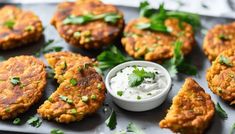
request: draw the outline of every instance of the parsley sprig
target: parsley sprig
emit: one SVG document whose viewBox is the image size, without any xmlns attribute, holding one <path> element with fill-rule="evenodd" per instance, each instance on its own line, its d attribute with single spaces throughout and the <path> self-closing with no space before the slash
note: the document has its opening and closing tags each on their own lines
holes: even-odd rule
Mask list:
<svg viewBox="0 0 235 134">
<path fill-rule="evenodd" d="M 107 119 L 106 119 L 105 123 L 111 130 L 116 128 L 117 123 L 116 114 L 114 110 L 112 109 L 111 113 Z"/>
<path fill-rule="evenodd" d="M 184 54 L 183 56 L 181 49 L 182 45 L 182 42 L 178 41 L 177 40 L 174 44 L 174 56 L 170 59 L 164 62 L 163 65 L 169 72 L 170 73 L 172 77 L 177 76 L 175 75 L 179 72 L 190 75 L 195 75 L 197 74 L 197 70 L 196 66 L 191 65 L 185 62 L 184 58 Z"/>
<path fill-rule="evenodd" d="M 200 26 L 200 19 L 198 15 L 190 13 L 183 12 L 177 11 L 166 11 L 163 4 L 160 5 L 159 8 L 158 12 L 154 11 L 153 8 L 152 9 L 147 1 L 143 1 L 145 2 L 141 2 L 140 7 L 140 16 L 149 18 L 150 20 L 150 22 L 146 23 L 140 23 L 135 26 L 139 29 L 147 29 L 155 31 L 166 32 L 170 32 L 170 31 L 165 25 L 165 20 L 169 18 L 175 18 L 179 19 L 180 22 L 179 23 L 180 28 L 184 28 L 182 26 L 182 22 L 187 22 L 187 23 L 192 25 L 194 28 L 195 29 Z"/>
<path fill-rule="evenodd" d="M 121 63 L 131 60 L 131 58 L 126 56 L 123 54 L 122 54 L 114 45 L 110 47 L 97 56 L 98 66 L 97 66 L 100 70 L 104 71 L 113 67 Z"/>
<path fill-rule="evenodd" d="M 149 72 L 145 71 L 142 67 L 141 71 L 138 67 L 134 67 L 134 69 L 132 73 L 128 76 L 128 83 L 130 87 L 135 87 L 139 85 L 143 82 L 145 78 L 150 78 L 154 79 L 155 77 L 155 73 L 151 72 Z"/>
<path fill-rule="evenodd" d="M 105 22 L 114 24 L 118 21 L 117 20 L 121 18 L 121 16 L 116 13 L 106 13 L 98 15 L 94 15 L 90 13 L 80 16 L 75 16 L 73 15 L 69 16 L 63 20 L 63 24 L 85 24 L 85 23 L 97 20 L 103 19 Z"/>
</svg>

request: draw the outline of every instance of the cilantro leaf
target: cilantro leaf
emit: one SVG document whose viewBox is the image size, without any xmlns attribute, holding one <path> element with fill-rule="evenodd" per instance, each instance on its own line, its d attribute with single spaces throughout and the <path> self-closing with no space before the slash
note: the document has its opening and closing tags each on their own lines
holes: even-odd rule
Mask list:
<svg viewBox="0 0 235 134">
<path fill-rule="evenodd" d="M 38 117 L 36 116 L 32 117 L 32 115 L 27 122 L 29 124 L 32 126 L 37 128 L 40 127 L 41 123 L 42 125 L 42 120 Z"/>
<path fill-rule="evenodd" d="M 119 64 L 130 60 L 130 58 L 123 55 L 117 48 L 118 47 L 112 46 L 110 47 L 97 56 L 98 65 L 97 67 L 101 70 L 103 71 L 113 67 Z"/>
<path fill-rule="evenodd" d="M 127 132 L 132 132 L 136 134 L 144 134 L 143 130 L 141 130 L 138 126 L 131 122 L 131 123 L 128 124 L 127 128 Z"/>
<path fill-rule="evenodd" d="M 117 122 L 116 118 L 116 114 L 114 110 L 112 108 L 112 112 L 111 113 L 105 122 L 106 124 L 111 130 L 116 128 Z"/>
<path fill-rule="evenodd" d="M 222 55 L 220 55 L 219 59 L 219 63 L 225 65 L 229 67 L 232 67 L 233 66 L 232 61 L 228 58 Z"/>
<path fill-rule="evenodd" d="M 174 44 L 174 55 L 171 59 L 167 60 L 163 63 L 163 66 L 168 70 L 172 77 L 175 77 L 178 72 L 179 72 L 189 75 L 195 75 L 197 74 L 197 70 L 196 66 L 191 65 L 185 62 L 184 57 L 181 51 L 182 43 L 183 42 L 177 41 Z"/>
<path fill-rule="evenodd" d="M 121 16 L 116 13 L 106 13 L 98 15 L 94 15 L 89 13 L 81 16 L 75 16 L 71 15 L 66 18 L 63 20 L 63 24 L 84 24 L 91 21 L 102 19 L 104 19 L 104 21 L 109 23 L 113 23 L 113 24 L 117 22 L 117 20 L 121 18 Z"/>
<path fill-rule="evenodd" d="M 220 117 L 224 119 L 228 118 L 228 116 L 226 112 L 226 110 L 225 112 L 217 101 L 216 108 L 215 106 L 216 110 L 216 111 Z"/>
<path fill-rule="evenodd" d="M 64 132 L 62 130 L 58 129 L 52 129 L 50 133 L 51 134 L 64 134 Z"/>
<path fill-rule="evenodd" d="M 150 6 L 148 2 L 146 1 L 142 1 L 139 6 L 140 14 L 141 17 L 149 17 L 154 11 Z"/>
<path fill-rule="evenodd" d="M 155 73 L 151 72 L 147 72 L 142 68 L 141 70 L 136 67 L 135 68 L 132 73 L 128 76 L 128 83 L 130 87 L 134 87 L 139 85 L 143 82 L 145 78 L 153 78 L 154 80 L 155 76 Z"/>
</svg>

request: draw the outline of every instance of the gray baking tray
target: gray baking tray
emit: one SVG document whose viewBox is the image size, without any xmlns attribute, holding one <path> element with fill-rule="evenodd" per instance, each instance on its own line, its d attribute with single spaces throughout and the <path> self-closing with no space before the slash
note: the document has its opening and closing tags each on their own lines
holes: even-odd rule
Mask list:
<svg viewBox="0 0 235 134">
<path fill-rule="evenodd" d="M 45 90 L 44 94 L 41 100 L 37 104 L 33 106 L 25 113 L 19 116 L 22 120 L 22 125 L 17 126 L 12 124 L 12 120 L 8 121 L 0 121 L 0 130 L 4 133 L 14 133 L 18 132 L 27 133 L 50 133 L 51 129 L 56 128 L 60 129 L 66 133 L 91 134 L 106 134 L 113 133 L 117 131 L 125 129 L 129 122 L 133 122 L 143 129 L 146 134 L 168 134 L 173 133 L 167 129 L 163 129 L 159 128 L 158 124 L 160 120 L 164 118 L 166 111 L 171 104 L 172 99 L 177 93 L 184 81 L 187 76 L 179 74 L 178 77 L 173 79 L 173 86 L 165 102 L 160 106 L 152 110 L 145 112 L 132 112 L 126 111 L 120 108 L 112 102 L 110 96 L 108 94 L 105 102 L 109 104 L 116 112 L 117 116 L 117 128 L 111 132 L 104 122 L 107 117 L 108 113 L 103 113 L 103 107 L 95 114 L 82 120 L 82 121 L 69 124 L 61 124 L 51 121 L 43 120 L 42 125 L 38 128 L 33 127 L 27 124 L 26 122 L 29 117 L 36 114 L 36 110 L 44 101 L 56 88 L 58 86 L 54 80 L 48 80 L 47 86 Z M 41 41 L 37 43 L 31 44 L 27 46 L 13 50 L 5 51 L 0 51 L 0 56 L 7 58 L 14 56 L 20 55 L 33 54 L 38 51 L 47 40 L 52 39 L 59 41 L 52 45 L 59 45 L 64 47 L 64 50 L 67 50 L 89 56 L 95 58 L 100 51 L 92 50 L 94 51 L 87 51 L 76 48 L 70 46 L 60 38 L 56 30 L 49 23 L 52 16 L 56 8 L 56 4 L 31 4 L 29 5 L 17 5 L 27 10 L 31 10 L 35 12 L 41 19 L 45 28 L 44 33 L 44 37 Z M 206 132 L 204 133 L 213 134 L 227 134 L 229 133 L 233 123 L 235 122 L 235 107 L 228 104 L 223 101 L 209 90 L 205 78 L 206 69 L 211 65 L 203 53 L 201 48 L 204 35 L 199 31 L 196 35 L 196 39 L 197 43 L 194 48 L 191 54 L 187 58 L 191 60 L 198 68 L 198 75 L 193 76 L 198 83 L 210 94 L 214 102 L 219 102 L 224 109 L 228 114 L 228 119 L 224 120 L 222 119 L 216 114 Z M 217 18 L 202 16 L 201 19 L 203 27 L 210 29 L 213 25 L 221 23 L 227 23 L 233 21 L 228 19 L 222 18 Z M 118 8 L 124 12 L 126 22 L 134 18 L 138 17 L 138 9 L 129 7 L 120 7 Z M 119 40 L 114 43 L 120 46 Z M 45 61 L 43 57 L 40 58 Z"/>
</svg>

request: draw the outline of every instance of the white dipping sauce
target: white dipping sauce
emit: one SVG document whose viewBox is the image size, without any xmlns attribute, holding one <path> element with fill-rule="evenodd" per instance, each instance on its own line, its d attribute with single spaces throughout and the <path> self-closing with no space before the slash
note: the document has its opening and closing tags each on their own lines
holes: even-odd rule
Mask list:
<svg viewBox="0 0 235 134">
<path fill-rule="evenodd" d="M 118 72 L 117 73 L 110 81 L 110 85 L 112 90 L 117 96 L 131 100 L 141 100 L 145 99 L 150 98 L 159 94 L 165 89 L 167 85 L 167 81 L 166 76 L 165 76 L 157 69 L 153 67 L 137 67 L 139 70 L 143 69 L 147 72 L 151 72 L 155 73 L 155 78 L 145 78 L 143 82 L 139 85 L 134 87 L 130 87 L 128 83 L 128 76 L 133 73 L 134 67 L 130 66 L 131 67 L 127 67 Z M 120 91 L 123 94 L 121 95 L 120 96 Z"/>
</svg>

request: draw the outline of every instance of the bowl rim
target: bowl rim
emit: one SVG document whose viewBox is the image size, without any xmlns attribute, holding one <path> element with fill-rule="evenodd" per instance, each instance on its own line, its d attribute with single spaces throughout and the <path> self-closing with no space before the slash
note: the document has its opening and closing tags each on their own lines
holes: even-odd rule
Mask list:
<svg viewBox="0 0 235 134">
<path fill-rule="evenodd" d="M 140 60 L 136 60 L 134 61 L 130 61 L 122 63 L 116 66 L 109 71 L 105 78 L 105 84 L 109 94 L 111 94 L 111 96 L 116 98 L 117 99 L 128 102 L 134 102 L 138 103 L 147 102 L 154 100 L 160 99 L 162 97 L 170 91 L 172 83 L 172 80 L 170 75 L 168 71 L 162 66 L 161 65 L 154 62 Z M 130 66 L 134 66 L 132 65 L 137 65 L 145 67 L 154 67 L 158 69 L 159 69 L 164 72 L 163 74 L 165 75 L 168 82 L 167 86 L 163 89 L 163 91 L 156 95 L 149 98 L 138 100 L 131 100 L 126 98 L 122 98 L 115 94 L 112 90 L 110 84 L 110 79 L 119 71 L 124 68 Z"/>
</svg>

